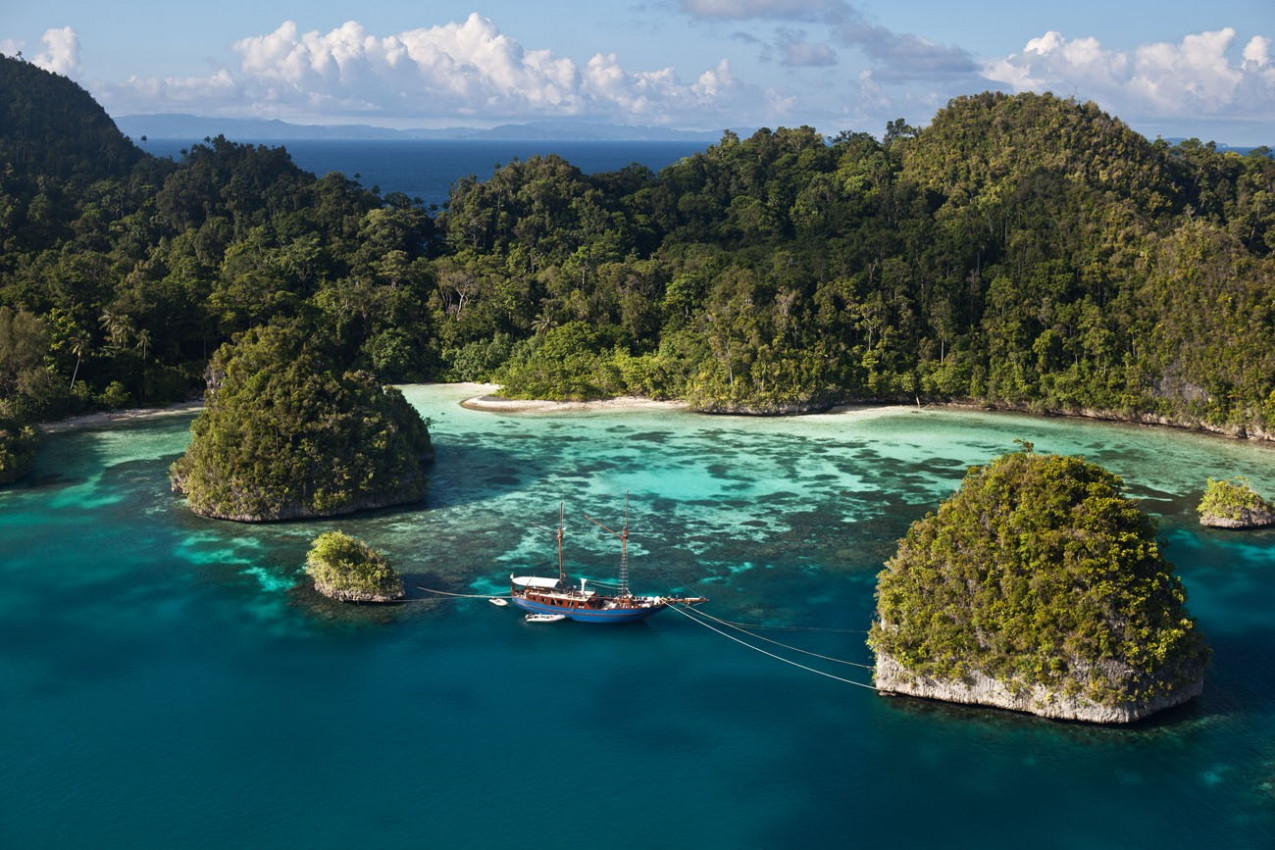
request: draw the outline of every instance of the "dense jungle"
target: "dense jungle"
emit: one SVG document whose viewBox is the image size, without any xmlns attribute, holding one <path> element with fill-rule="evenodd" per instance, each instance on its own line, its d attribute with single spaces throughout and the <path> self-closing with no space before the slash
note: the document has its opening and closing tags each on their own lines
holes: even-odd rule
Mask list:
<svg viewBox="0 0 1275 850">
<path fill-rule="evenodd" d="M 0 481 L 20 475 L 38 434 L 32 423 L 98 409 L 161 404 L 202 394 L 214 352 L 254 328 L 277 327 L 306 340 L 306 353 L 337 373 L 357 369 L 384 384 L 428 380 L 491 380 L 515 397 L 592 398 L 629 394 L 679 399 L 708 412 L 797 413 L 845 402 L 951 402 L 1167 423 L 1251 436 L 1275 435 L 1275 161 L 1266 147 L 1242 154 L 1199 141 L 1148 140 L 1093 104 L 1046 95 L 989 93 L 952 100 L 923 129 L 892 121 L 879 137 L 859 131 L 825 137 L 809 127 L 762 129 L 745 139 L 729 132 L 707 149 L 655 173 L 641 165 L 589 176 L 555 155 L 507 163 L 488 180 L 460 179 L 437 215 L 405 195 L 374 191 L 339 173 L 316 176 L 296 167 L 285 149 L 207 138 L 176 161 L 147 155 L 77 84 L 18 59 L 0 58 Z"/>
</svg>

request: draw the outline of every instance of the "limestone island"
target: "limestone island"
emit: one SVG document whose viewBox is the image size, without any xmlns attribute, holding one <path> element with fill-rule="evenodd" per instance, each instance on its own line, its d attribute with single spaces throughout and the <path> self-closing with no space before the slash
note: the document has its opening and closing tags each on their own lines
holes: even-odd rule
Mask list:
<svg viewBox="0 0 1275 850">
<path fill-rule="evenodd" d="M 1241 476 L 1222 480 L 1208 479 L 1204 494 L 1197 508 L 1200 523 L 1206 526 L 1231 529 L 1253 529 L 1275 524 L 1275 508 L 1255 491 L 1247 479 Z"/>
<path fill-rule="evenodd" d="M 912 526 L 878 578 L 876 615 L 868 640 L 876 655 L 875 682 L 882 692 L 1003 708 L 1058 719 L 1110 724 L 1134 722 L 1200 695 L 1209 652 L 1194 622 L 1185 611 L 1185 590 L 1158 548 L 1155 523 L 1124 495 L 1121 479 L 1082 458 L 1034 454 L 1027 442 L 1024 451 L 1001 456 L 987 466 L 970 468 L 958 492 Z"/>
<path fill-rule="evenodd" d="M 339 531 L 332 531 L 319 535 L 312 543 L 306 559 L 306 572 L 313 579 L 315 590 L 325 596 L 344 602 L 389 602 L 404 598 L 403 581 L 384 556 L 367 545 L 364 541 Z"/>
<path fill-rule="evenodd" d="M 271 326 L 246 332 L 236 343 L 223 346 L 211 359 L 205 408 L 192 425 L 192 438 L 186 453 L 169 469 L 173 491 L 185 494 L 190 510 L 205 517 L 251 522 L 323 517 L 421 501 L 426 489 L 425 465 L 434 455 L 427 424 L 397 389 L 381 387 L 366 371 L 340 371 L 295 329 Z"/>
</svg>

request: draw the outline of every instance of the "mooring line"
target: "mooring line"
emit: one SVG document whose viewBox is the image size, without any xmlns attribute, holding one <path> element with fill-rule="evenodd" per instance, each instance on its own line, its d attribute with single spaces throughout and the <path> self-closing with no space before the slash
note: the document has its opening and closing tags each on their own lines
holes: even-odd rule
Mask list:
<svg viewBox="0 0 1275 850">
<path fill-rule="evenodd" d="M 698 619 L 681 606 L 675 605 L 667 606 L 696 623 L 748 648 L 779 661 L 809 672 L 843 683 L 874 691 L 878 690 L 875 686 L 859 682 L 819 670 L 786 658 L 751 644 L 708 623 Z"/>
<path fill-rule="evenodd" d="M 460 598 L 487 599 L 507 597 L 510 594 L 461 594 L 423 587 L 424 586 L 417 586 L 418 589 L 427 592 L 449 597 Z"/>
<path fill-rule="evenodd" d="M 865 664 L 824 655 L 808 650 L 786 644 L 751 632 L 737 624 L 714 616 L 696 608 L 694 612 L 697 616 L 704 617 L 720 624 L 725 625 L 751 637 L 783 648 L 792 651 L 811 656 L 826 661 L 870 670 L 874 669 L 874 665 Z"/>
<path fill-rule="evenodd" d="M 745 628 L 772 631 L 800 631 L 839 634 L 869 634 L 867 629 L 844 629 L 809 626 L 787 625 L 779 625 L 764 623 L 752 623 L 736 621 L 722 620 L 720 621 L 741 629 Z"/>
</svg>

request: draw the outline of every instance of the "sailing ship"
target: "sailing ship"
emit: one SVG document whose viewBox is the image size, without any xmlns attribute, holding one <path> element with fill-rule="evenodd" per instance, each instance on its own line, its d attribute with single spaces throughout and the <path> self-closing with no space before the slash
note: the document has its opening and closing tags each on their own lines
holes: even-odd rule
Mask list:
<svg viewBox="0 0 1275 850">
<path fill-rule="evenodd" d="M 670 605 L 679 604 L 691 605 L 707 602 L 707 598 L 645 595 L 633 594 L 629 589 L 627 555 L 628 525 L 628 498 L 626 493 L 624 527 L 618 532 L 585 515 L 587 519 L 621 540 L 621 554 L 618 590 L 612 595 L 588 588 L 588 579 L 581 579 L 577 584 L 567 577 L 563 559 L 564 506 L 560 505 L 559 521 L 557 530 L 558 576 L 510 576 L 511 585 L 510 598 L 514 605 L 532 614 L 561 615 L 576 621 L 595 623 L 628 623 L 643 620 Z"/>
</svg>

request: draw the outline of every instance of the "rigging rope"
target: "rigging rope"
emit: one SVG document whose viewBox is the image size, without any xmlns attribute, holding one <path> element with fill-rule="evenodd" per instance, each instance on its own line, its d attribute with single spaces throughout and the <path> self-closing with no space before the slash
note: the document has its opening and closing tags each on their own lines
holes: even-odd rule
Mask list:
<svg viewBox="0 0 1275 850">
<path fill-rule="evenodd" d="M 720 622 L 743 630 L 747 629 L 760 629 L 770 631 L 804 631 L 837 634 L 868 634 L 868 630 L 862 629 L 843 629 L 811 626 L 779 625 L 764 623 L 752 623 L 713 618 Z"/>
<path fill-rule="evenodd" d="M 427 592 L 449 597 L 460 598 L 490 599 L 507 597 L 510 594 L 464 594 L 448 592 L 440 590 L 417 586 L 418 589 Z"/>
<path fill-rule="evenodd" d="M 837 658 L 820 654 L 815 652 L 786 644 L 751 632 L 743 628 L 738 624 L 716 617 L 696 608 L 695 614 L 734 629 L 753 638 L 796 652 L 831 662 L 870 670 L 874 669 L 874 665 L 870 665 Z"/>
<path fill-rule="evenodd" d="M 675 605 L 667 606 L 676 611 L 694 622 L 746 647 L 762 654 L 803 670 L 840 682 L 875 691 L 879 690 L 875 686 L 859 682 L 819 670 L 786 658 L 753 645 L 710 624 L 698 619 L 681 606 Z"/>
</svg>

